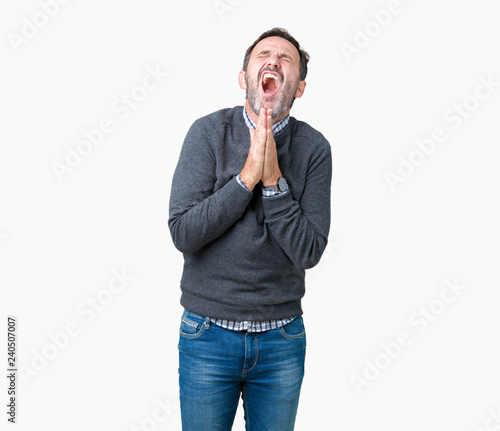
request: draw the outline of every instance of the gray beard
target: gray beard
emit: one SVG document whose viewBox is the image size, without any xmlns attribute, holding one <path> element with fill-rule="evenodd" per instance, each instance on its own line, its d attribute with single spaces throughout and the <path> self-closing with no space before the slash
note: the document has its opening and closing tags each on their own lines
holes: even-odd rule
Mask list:
<svg viewBox="0 0 500 431">
<path fill-rule="evenodd" d="M 289 109 L 291 109 L 295 99 L 294 95 L 299 87 L 299 80 L 293 89 L 293 83 L 286 83 L 280 92 L 278 100 L 274 104 L 272 110 L 272 119 L 275 120 L 284 116 Z M 257 116 L 260 114 L 261 106 L 259 99 L 259 88 L 260 82 L 253 82 L 247 79 L 246 82 L 247 86 L 246 97 L 252 110 Z"/>
</svg>

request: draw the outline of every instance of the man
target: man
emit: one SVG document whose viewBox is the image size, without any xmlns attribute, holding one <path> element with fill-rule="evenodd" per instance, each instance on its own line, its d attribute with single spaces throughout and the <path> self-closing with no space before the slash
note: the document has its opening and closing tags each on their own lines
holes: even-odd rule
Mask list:
<svg viewBox="0 0 500 431">
<path fill-rule="evenodd" d="M 175 246 L 184 253 L 184 268 L 181 283 L 183 312 L 179 343 L 179 376 L 182 422 L 184 431 L 231 431 L 240 395 L 243 399 L 247 431 L 293 431 L 303 376 L 306 343 L 301 304 L 304 293 L 305 270 L 317 264 L 326 246 L 330 223 L 330 192 L 332 169 L 330 145 L 323 135 L 305 123 L 288 116 L 291 106 L 304 92 L 309 56 L 285 29 L 275 28 L 261 35 L 247 50 L 238 83 L 246 92 L 246 105 L 221 110 L 195 121 L 187 134 L 173 180 L 170 202 L 169 226 Z"/>
</svg>

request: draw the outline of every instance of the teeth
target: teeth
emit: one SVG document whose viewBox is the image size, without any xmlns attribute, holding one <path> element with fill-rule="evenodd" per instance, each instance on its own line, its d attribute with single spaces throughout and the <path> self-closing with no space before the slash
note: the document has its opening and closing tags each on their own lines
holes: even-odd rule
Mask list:
<svg viewBox="0 0 500 431">
<path fill-rule="evenodd" d="M 267 80 L 267 79 L 271 78 L 277 80 L 277 77 L 273 74 L 269 73 L 265 73 L 263 77 L 263 82 L 264 84 Z"/>
</svg>

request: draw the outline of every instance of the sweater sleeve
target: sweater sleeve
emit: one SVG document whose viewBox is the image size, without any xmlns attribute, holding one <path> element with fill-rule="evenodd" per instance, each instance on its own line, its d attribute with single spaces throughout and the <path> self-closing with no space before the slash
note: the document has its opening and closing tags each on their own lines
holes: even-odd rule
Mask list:
<svg viewBox="0 0 500 431">
<path fill-rule="evenodd" d="M 332 161 L 330 145 L 328 143 L 309 164 L 304 191 L 299 201 L 295 200 L 290 192 L 279 196 L 263 199 L 263 204 L 265 220 L 271 232 L 284 252 L 297 267 L 302 270 L 311 268 L 318 263 L 326 247 L 330 225 L 330 198 L 332 171 Z"/>
<path fill-rule="evenodd" d="M 242 216 L 251 199 L 253 194 L 239 185 L 235 176 L 215 192 L 216 176 L 216 159 L 211 146 L 211 139 L 215 134 L 211 132 L 208 125 L 201 120 L 197 120 L 190 129 L 185 139 L 173 178 L 171 191 L 168 222 L 173 242 L 177 249 L 186 254 L 196 253 L 200 248 L 222 235 Z"/>
</svg>

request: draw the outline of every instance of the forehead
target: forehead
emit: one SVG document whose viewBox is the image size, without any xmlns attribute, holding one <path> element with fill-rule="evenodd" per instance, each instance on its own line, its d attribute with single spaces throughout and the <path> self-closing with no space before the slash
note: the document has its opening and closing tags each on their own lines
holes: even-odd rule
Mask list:
<svg viewBox="0 0 500 431">
<path fill-rule="evenodd" d="M 283 38 L 277 36 L 273 36 L 264 39 L 259 42 L 254 48 L 252 52 L 252 56 L 258 54 L 259 52 L 266 51 L 276 52 L 279 54 L 286 54 L 292 57 L 294 61 L 299 62 L 300 58 L 297 48 L 290 42 Z"/>
</svg>

